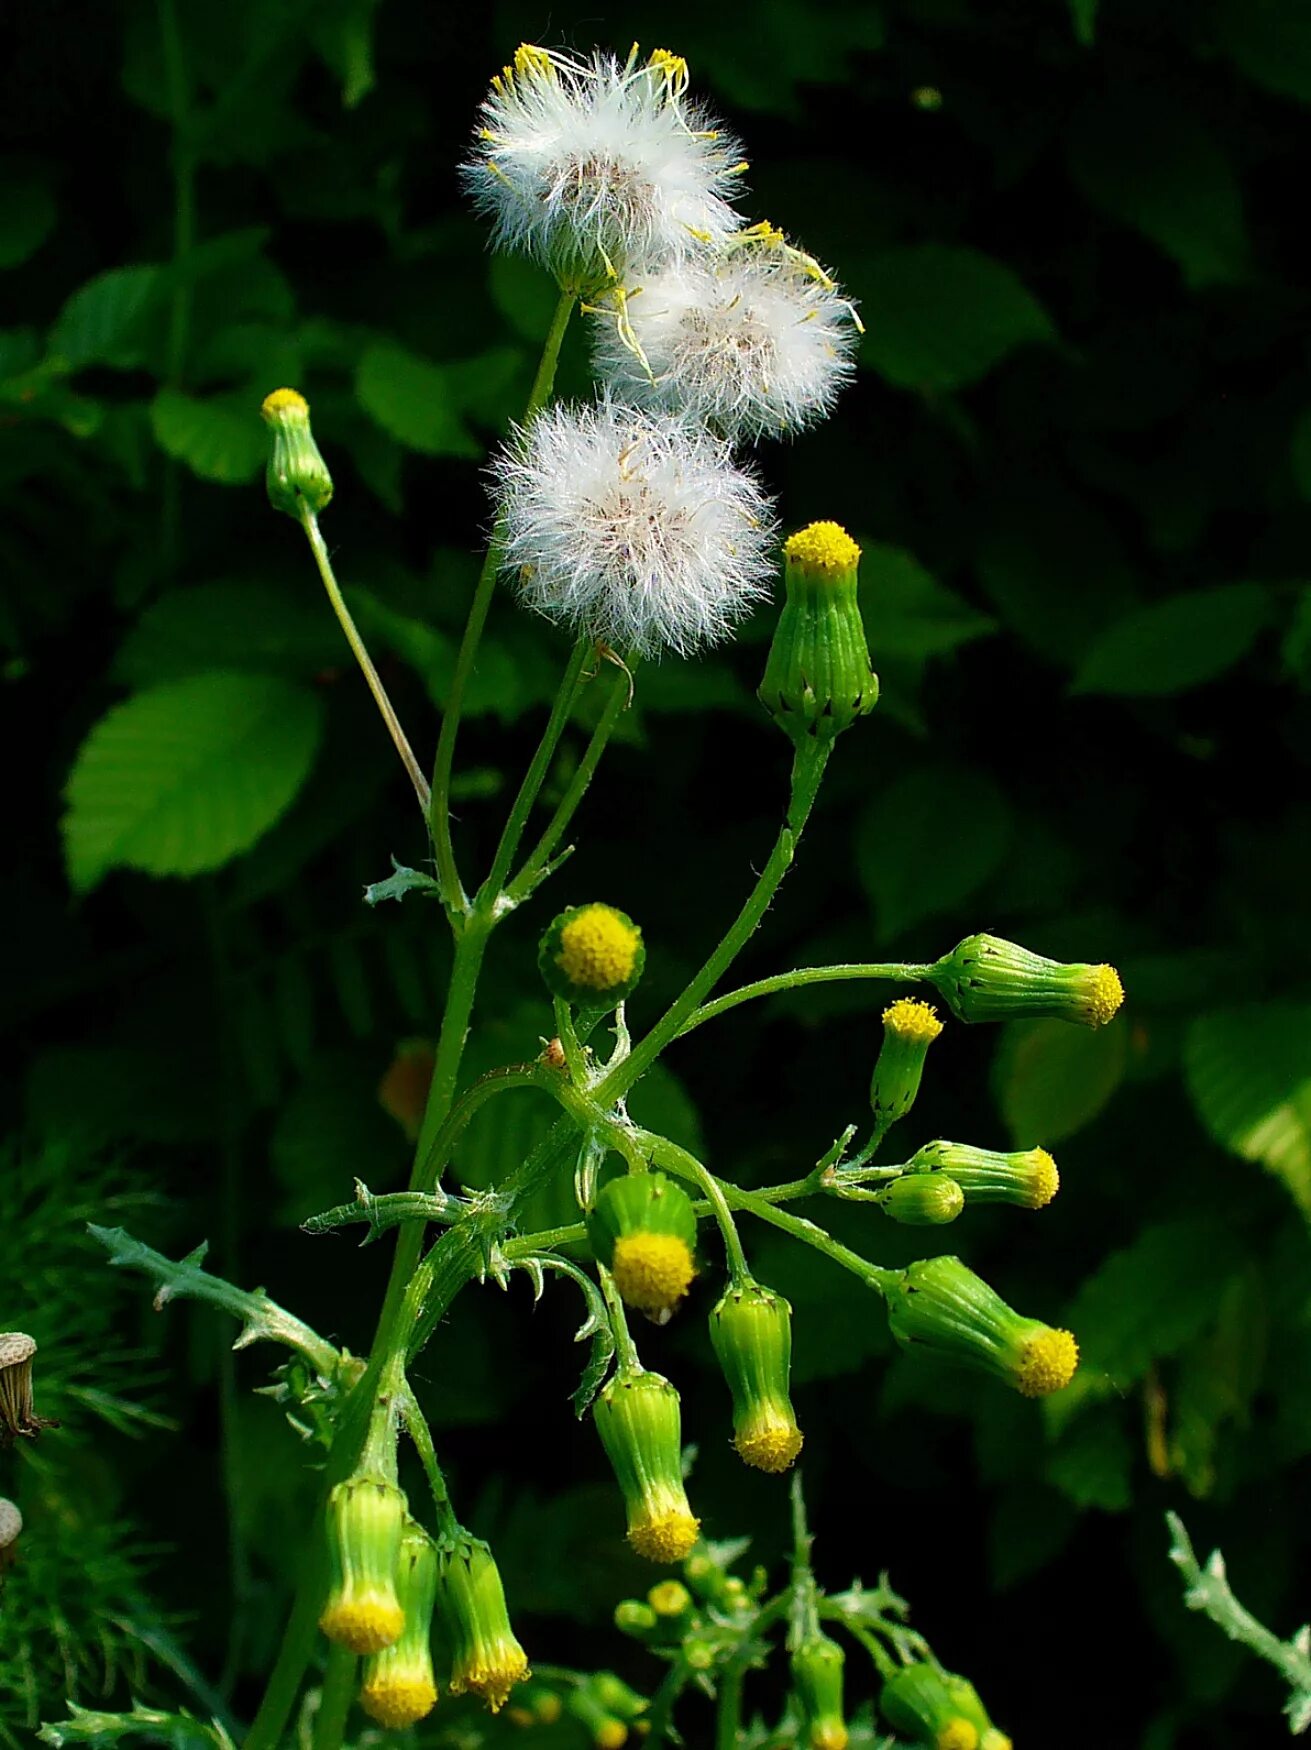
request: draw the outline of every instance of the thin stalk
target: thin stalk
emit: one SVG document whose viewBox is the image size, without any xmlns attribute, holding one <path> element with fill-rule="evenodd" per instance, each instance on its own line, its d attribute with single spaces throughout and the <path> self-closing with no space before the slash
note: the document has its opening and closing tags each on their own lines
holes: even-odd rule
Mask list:
<svg viewBox="0 0 1311 1750">
<path fill-rule="evenodd" d="M 639 1142 L 660 1143 L 661 1164 L 670 1167 L 684 1177 L 701 1188 L 722 1236 L 732 1285 L 738 1287 L 750 1280 L 751 1272 L 724 1192 L 715 1176 L 698 1160 L 687 1151 L 663 1138 L 657 1138 L 652 1133 L 638 1132 Z"/>
<path fill-rule="evenodd" d="M 636 666 L 637 656 L 630 655 L 616 679 L 612 693 L 603 710 L 581 759 L 551 819 L 525 863 L 506 889 L 506 898 L 516 904 L 526 897 L 550 870 L 552 858 L 584 797 L 617 723 L 630 701 L 632 669 Z"/>
<path fill-rule="evenodd" d="M 454 1512 L 444 1475 L 438 1460 L 428 1423 L 408 1385 L 401 1400 L 400 1411 L 403 1422 L 418 1453 L 426 1475 L 437 1518 L 439 1533 L 453 1535 L 458 1528 L 458 1521 Z"/>
<path fill-rule="evenodd" d="M 740 1740 L 742 1707 L 745 1672 L 740 1666 L 730 1665 L 722 1674 L 718 1687 L 715 1744 L 715 1750 L 737 1750 Z"/>
<path fill-rule="evenodd" d="M 341 592 L 315 514 L 307 504 L 302 504 L 300 520 L 306 534 L 328 597 L 341 628 L 363 674 L 413 787 L 425 819 L 428 815 L 430 800 L 429 786 Z"/>
<path fill-rule="evenodd" d="M 354 1695 L 357 1656 L 335 1643 L 330 1647 L 318 1710 L 314 1722 L 312 1742 L 313 1750 L 339 1750 L 344 1738 L 347 1719 Z"/>
<path fill-rule="evenodd" d="M 466 909 L 468 902 L 458 872 L 451 833 L 450 790 L 456 743 L 464 699 L 489 611 L 499 569 L 503 542 L 503 522 L 498 519 L 480 572 L 458 654 L 440 730 L 434 765 L 429 821 L 435 852 L 437 875 L 446 904 L 452 911 Z M 526 422 L 548 401 L 553 391 L 561 346 L 576 302 L 576 294 L 562 291 L 556 306 L 525 413 Z"/>
<path fill-rule="evenodd" d="M 615 1285 L 610 1271 L 598 1262 L 598 1271 L 602 1293 L 605 1300 L 611 1329 L 616 1345 L 618 1371 L 622 1373 L 642 1371 L 642 1365 L 628 1325 L 622 1300 Z"/>
<path fill-rule="evenodd" d="M 529 818 L 577 698 L 583 669 L 592 644 L 588 638 L 580 638 L 575 644 L 559 688 L 544 732 L 510 811 L 482 891 L 493 905 L 500 898 Z"/>
<path fill-rule="evenodd" d="M 611 1104 L 624 1095 L 674 1038 L 732 963 L 761 922 L 794 857 L 796 845 L 811 810 L 831 749 L 831 743 L 819 742 L 798 746 L 793 764 L 789 802 L 785 819 L 772 851 L 752 891 L 732 925 L 686 988 L 645 1036 L 634 1047 L 629 1057 L 599 1083 L 594 1093 L 601 1104 Z"/>
<path fill-rule="evenodd" d="M 871 979 L 898 982 L 916 982 L 928 977 L 929 966 L 912 963 L 850 963 L 798 969 L 759 980 L 728 993 L 696 1009 L 679 1029 L 679 1038 L 744 1002 L 811 984 L 849 980 Z"/>
</svg>

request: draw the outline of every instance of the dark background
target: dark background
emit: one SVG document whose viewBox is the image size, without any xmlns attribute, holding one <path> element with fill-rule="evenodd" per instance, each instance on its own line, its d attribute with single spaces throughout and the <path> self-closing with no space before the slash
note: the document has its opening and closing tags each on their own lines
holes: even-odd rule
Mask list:
<svg viewBox="0 0 1311 1750">
<path fill-rule="evenodd" d="M 0 67 L 0 630 L 10 852 L 0 878 L 0 996 L 14 1032 L 0 1072 L 16 1123 L 0 1252 L 0 1321 L 39 1337 L 46 1407 L 66 1428 L 0 1469 L 30 1521 L 0 1653 L 0 1733 L 61 1713 L 60 1620 L 81 1697 L 189 1699 L 186 1662 L 248 1713 L 273 1653 L 312 1482 L 276 1405 L 252 1395 L 270 1361 L 188 1306 L 154 1320 L 142 1283 L 108 1277 L 79 1224 L 114 1218 L 177 1254 L 210 1237 L 212 1267 L 272 1294 L 356 1350 L 367 1347 L 387 1256 L 296 1231 L 313 1210 L 403 1181 L 409 1145 L 376 1091 L 404 1043 L 434 1036 L 446 957 L 438 913 L 417 900 L 367 913 L 360 888 L 425 851 L 408 790 L 329 616 L 299 533 L 264 503 L 258 400 L 284 381 L 304 389 L 338 489 L 324 531 L 411 736 L 427 758 L 487 520 L 480 461 L 526 393 L 552 290 L 525 264 L 490 260 L 455 179 L 478 98 L 517 42 L 673 48 L 748 146 L 751 214 L 779 222 L 838 273 L 867 323 L 860 380 L 818 433 L 759 451 L 787 527 L 834 516 L 866 545 L 863 594 L 883 705 L 842 740 L 798 865 L 740 969 L 743 977 L 827 959 L 930 958 L 980 927 L 1063 957 L 1117 962 L 1130 998 L 1112 1028 L 947 1029 L 904 1137 L 1053 1148 L 1064 1186 L 1050 1211 L 970 1211 L 946 1240 L 1023 1311 L 1075 1326 L 1085 1351 L 1079 1387 L 1045 1408 L 892 1358 L 879 1305 L 816 1258 L 749 1231 L 753 1265 L 796 1306 L 797 1397 L 822 1579 L 889 1571 L 944 1660 L 972 1675 L 1019 1745 L 1247 1746 L 1281 1739 L 1276 1680 L 1184 1611 L 1161 1517 L 1173 1505 L 1279 1633 L 1306 1611 L 1311 1036 L 1308 945 L 1311 407 L 1305 238 L 1311 21 L 1281 0 L 759 5 L 737 12 L 676 3 L 597 12 L 417 4 L 32 6 L 11 9 Z M 643 1025 L 718 937 L 773 839 L 787 748 L 754 702 L 769 613 L 725 651 L 651 670 L 577 822 L 578 854 L 491 950 L 469 1073 L 531 1054 L 550 1022 L 532 962 L 537 932 L 561 905 L 604 896 L 642 921 L 650 969 L 631 1011 Z M 523 1284 L 467 1294 L 425 1355 L 426 1395 L 462 1516 L 497 1547 L 523 1640 L 536 1657 L 655 1674 L 607 1625 L 615 1601 L 650 1582 L 623 1553 L 619 1505 L 590 1426 L 572 1421 L 577 1305 L 557 1286 L 535 1312 Z M 797 1175 L 863 1110 L 884 990 L 862 984 L 747 1007 L 676 1048 L 633 1106 L 744 1184 Z M 91 851 L 111 780 L 87 778 L 61 830 L 64 785 L 93 726 L 122 701 L 222 670 L 276 684 L 300 751 L 269 724 L 209 764 L 237 773 L 255 820 L 185 879 L 112 867 L 167 858 Z M 461 742 L 460 857 L 483 867 L 566 653 L 554 631 L 500 602 Z M 750 1532 L 763 1560 L 784 1546 L 785 1489 L 737 1465 L 703 1327 L 718 1276 L 714 1255 L 680 1320 L 640 1344 L 683 1390 L 696 1503 L 712 1536 Z M 513 1165 L 543 1118 L 530 1096 L 498 1103 L 471 1133 L 457 1176 L 482 1184 Z M 849 1242 L 892 1264 L 926 1249 L 870 1210 L 819 1210 Z M 586 394 L 586 348 L 573 332 L 561 382 Z"/>
</svg>

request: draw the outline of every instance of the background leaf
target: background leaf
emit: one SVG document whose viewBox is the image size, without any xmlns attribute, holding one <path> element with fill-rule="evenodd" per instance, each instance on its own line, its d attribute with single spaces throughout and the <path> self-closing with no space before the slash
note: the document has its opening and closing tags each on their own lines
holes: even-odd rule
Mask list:
<svg viewBox="0 0 1311 1750">
<path fill-rule="evenodd" d="M 1187 1084 L 1202 1122 L 1219 1143 L 1244 1158 L 1259 1162 L 1282 1179 L 1305 1214 L 1311 1215 L 1311 1005 L 1271 1003 L 1251 1005 L 1200 1017 L 1189 1026 L 1185 1049 Z"/>
<path fill-rule="evenodd" d="M 1268 593 L 1258 584 L 1242 583 L 1183 594 L 1136 610 L 1107 628 L 1088 649 L 1072 683 L 1075 691 L 1154 696 L 1180 692 L 1214 678 L 1246 655 L 1271 617 Z"/>
<path fill-rule="evenodd" d="M 151 424 L 157 441 L 167 454 L 186 463 L 200 478 L 234 486 L 248 484 L 254 480 L 265 462 L 267 437 L 260 420 L 255 399 L 242 396 L 221 396 L 203 400 L 166 388 L 157 395 L 150 409 Z"/>
<path fill-rule="evenodd" d="M 880 939 L 890 940 L 914 922 L 955 907 L 975 891 L 1001 861 L 1011 829 L 1011 810 L 997 785 L 987 774 L 962 767 L 931 766 L 896 779 L 867 802 L 857 824 L 855 846 L 860 877 L 872 902 Z"/>
<path fill-rule="evenodd" d="M 307 690 L 268 676 L 213 673 L 159 685 L 116 706 L 95 726 L 80 751 L 68 782 L 64 836 L 70 881 L 78 891 L 89 891 L 110 869 L 127 865 L 155 874 L 190 874 L 219 867 L 252 845 L 285 811 L 306 777 L 317 751 L 322 725 L 320 702 Z"/>
<path fill-rule="evenodd" d="M 1047 1145 L 1078 1132 L 1104 1109 L 1123 1077 L 1126 1065 L 1128 1029 L 1123 1019 L 1119 1018 L 1104 1027 L 1089 1031 L 1055 1019 L 1015 1022 L 1003 1029 L 993 1066 L 993 1086 L 1014 1146 L 1024 1148 Z"/>
</svg>

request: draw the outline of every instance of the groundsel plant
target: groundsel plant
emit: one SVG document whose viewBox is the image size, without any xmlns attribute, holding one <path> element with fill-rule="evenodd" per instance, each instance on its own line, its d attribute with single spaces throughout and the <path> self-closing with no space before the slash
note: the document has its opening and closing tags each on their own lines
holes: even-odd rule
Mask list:
<svg viewBox="0 0 1311 1750">
<path fill-rule="evenodd" d="M 915 1109 L 926 1062 L 947 1015 L 967 1023 L 1041 1015 L 1096 1027 L 1114 1015 L 1123 993 L 1111 967 L 1055 962 L 988 935 L 972 935 L 935 963 L 804 966 L 724 989 L 795 858 L 834 746 L 878 700 L 856 593 L 860 548 L 837 522 L 815 522 L 774 547 L 775 514 L 731 443 L 819 416 L 850 365 L 850 311 L 811 259 L 733 209 L 737 153 L 687 100 L 687 66 L 671 54 L 581 60 L 525 46 L 492 86 L 466 176 L 500 247 L 526 249 L 554 275 L 561 292 L 525 417 L 492 467 L 497 519 L 462 639 L 429 781 L 346 608 L 318 523 L 333 489 L 300 392 L 278 388 L 265 400 L 271 503 L 302 525 L 330 600 L 411 780 L 431 842 L 431 871 L 399 867 L 364 897 L 434 904 L 452 933 L 454 962 L 408 1188 L 356 1196 L 305 1224 L 314 1234 L 361 1223 L 369 1240 L 396 1229 L 391 1274 L 367 1355 L 352 1356 L 270 1299 L 207 1273 L 202 1248 L 174 1263 L 117 1229 L 99 1231 L 113 1261 L 155 1278 L 157 1306 L 182 1295 L 209 1301 L 239 1321 L 238 1348 L 265 1339 L 288 1351 L 269 1388 L 322 1462 L 315 1532 L 277 1661 L 244 1745 L 273 1750 L 300 1716 L 316 1750 L 334 1750 L 357 1729 L 355 1706 L 388 1730 L 454 1711 L 466 1745 L 567 1712 L 591 1743 L 615 1746 L 642 1723 L 652 1746 L 674 1741 L 674 1706 L 699 1691 L 714 1701 L 717 1746 L 875 1743 L 874 1725 L 846 1723 L 840 1627 L 873 1661 L 883 1727 L 933 1750 L 1006 1750 L 978 1695 L 934 1660 L 887 1586 L 825 1598 L 812 1578 L 798 1491 L 794 1575 L 781 1594 L 728 1572 L 737 1551 L 702 1542 L 677 1384 L 644 1367 L 629 1316 L 676 1317 L 698 1270 L 714 1279 L 709 1339 L 725 1380 L 723 1422 L 698 1438 L 730 1437 L 743 1463 L 776 1476 L 794 1466 L 805 1440 L 790 1397 L 791 1307 L 753 1273 L 739 1218 L 773 1227 L 855 1275 L 885 1307 L 895 1340 L 929 1362 L 973 1368 L 1032 1398 L 1064 1388 L 1078 1364 L 1074 1335 L 1019 1313 L 954 1255 L 890 1269 L 832 1237 L 820 1219 L 826 1198 L 867 1202 L 897 1224 L 942 1228 L 978 1202 L 1041 1210 L 1059 1181 L 1044 1150 L 1003 1153 L 939 1138 L 887 1163 L 885 1140 Z M 640 676 L 636 658 L 686 654 L 720 637 L 772 586 L 779 568 L 783 597 L 758 696 L 793 752 L 778 834 L 737 913 L 704 963 L 660 1015 L 642 1012 L 640 983 L 650 943 L 614 898 L 579 895 L 540 936 L 543 1050 L 466 1085 L 460 1072 L 488 939 L 565 860 L 569 827 Z M 519 1275 L 581 1297 L 592 1354 L 574 1402 L 592 1421 L 617 1483 L 615 1517 L 638 1556 L 683 1569 L 619 1608 L 619 1623 L 667 1659 L 670 1671 L 650 1704 L 610 1676 L 531 1671 L 491 1549 L 458 1515 L 425 1414 L 415 1365 L 456 1297 Z M 668 1048 L 760 997 L 831 980 L 880 980 L 892 987 L 873 1061 L 867 1133 L 852 1124 L 795 1180 L 750 1190 L 629 1116 L 626 1097 Z M 462 705 L 494 589 L 504 574 L 529 606 L 575 635 L 556 699 L 484 875 L 470 884 L 452 835 L 451 786 Z M 559 1112 L 547 1135 L 500 1183 L 475 1195 L 459 1189 L 461 1136 L 479 1109 L 528 1088 L 548 1093 Z M 639 345 L 598 348 L 601 378 L 593 406 L 552 405 L 556 359 L 579 301 L 620 309 L 664 285 Z M 777 1626 L 787 1641 L 790 1698 L 778 1727 L 748 1722 L 743 1687 Z M 550 816 L 536 813 L 563 732 L 585 695 L 596 727 Z M 526 1230 L 528 1199 L 550 1181 L 573 1186 L 578 1219 L 548 1230 Z M 31 1437 L 30 1377 L 14 1375 L 0 1396 L 15 1437 Z M 643 352 L 659 370 L 649 395 L 632 368 Z M 440 1340 L 422 1373 L 440 1391 Z M 56 1743 L 77 1737 L 77 1720 L 48 1729 Z"/>
</svg>

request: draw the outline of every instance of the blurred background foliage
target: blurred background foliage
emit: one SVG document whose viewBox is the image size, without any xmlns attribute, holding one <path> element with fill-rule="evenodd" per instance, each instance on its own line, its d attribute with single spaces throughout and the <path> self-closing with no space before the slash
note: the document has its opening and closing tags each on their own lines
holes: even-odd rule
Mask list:
<svg viewBox="0 0 1311 1750">
<path fill-rule="evenodd" d="M 14 1743 L 29 1719 L 126 1693 L 248 1712 L 276 1641 L 309 1492 L 303 1452 L 209 1313 L 183 1306 L 163 1319 L 83 1248 L 81 1220 L 135 1199 L 134 1227 L 273 1294 L 352 1347 L 367 1345 L 386 1251 L 299 1235 L 295 1223 L 351 1190 L 397 1186 L 446 964 L 440 918 L 417 901 L 366 911 L 362 885 L 425 855 L 409 792 L 329 616 L 298 532 L 264 504 L 259 398 L 283 382 L 305 389 L 338 487 L 325 532 L 413 739 L 430 747 L 488 517 L 479 464 L 525 394 L 552 291 L 523 263 L 492 259 L 457 194 L 456 165 L 486 80 L 520 39 L 672 47 L 749 145 L 753 214 L 779 221 L 838 272 L 866 320 L 860 380 L 819 434 L 760 456 L 790 526 L 832 515 L 866 544 L 862 590 L 884 703 L 839 749 L 806 849 L 743 972 L 837 958 L 929 958 L 981 927 L 1062 957 L 1115 960 L 1131 993 L 1122 1018 L 1098 1035 L 1043 1023 L 944 1036 L 910 1135 L 1055 1149 L 1065 1186 L 1050 1212 L 970 1211 L 949 1241 L 1023 1310 L 1075 1326 L 1086 1354 L 1078 1385 L 1045 1408 L 893 1358 L 879 1307 L 816 1257 L 752 1233 L 757 1272 L 794 1299 L 807 1484 L 824 1580 L 889 1569 L 944 1658 L 973 1674 L 1019 1744 L 1209 1746 L 1277 1741 L 1277 1684 L 1183 1610 L 1161 1514 L 1180 1506 L 1202 1546 L 1220 1540 L 1243 1598 L 1285 1633 L 1309 1606 L 1311 996 L 1306 867 L 1311 838 L 1311 375 L 1301 193 L 1311 172 L 1311 20 L 1285 0 L 763 0 L 742 12 L 672 0 L 570 14 L 502 0 L 459 9 L 403 0 L 129 0 L 97 8 L 16 0 L 0 60 L 0 614 L 10 850 L 1 872 L 5 1095 L 22 1137 L 5 1164 L 1 1319 L 42 1342 L 38 1402 L 64 1429 L 0 1467 L 30 1526 L 4 1595 L 0 1718 Z M 774 830 L 785 748 L 753 701 L 769 613 L 729 650 L 652 669 L 579 821 L 578 855 L 492 949 L 469 1073 L 532 1053 L 550 1021 L 531 963 L 535 933 L 559 905 L 603 895 L 643 921 L 652 953 L 635 1018 L 651 1017 L 729 918 Z M 637 1584 L 597 1441 L 571 1415 L 573 1303 L 468 1293 L 426 1354 L 427 1398 L 465 1518 L 495 1542 L 531 1651 L 651 1681 L 607 1621 Z M 676 1050 L 633 1105 L 745 1183 L 796 1175 L 862 1110 L 883 992 L 830 986 L 743 1010 Z M 566 654 L 554 632 L 498 604 L 462 739 L 464 856 L 486 863 L 506 782 L 522 768 Z M 714 1263 L 680 1319 L 642 1346 L 681 1385 L 706 1528 L 775 1555 L 786 1538 L 782 1489 L 738 1467 L 704 1332 Z M 516 1160 L 543 1120 L 531 1097 L 496 1103 L 471 1132 L 458 1176 L 485 1183 Z M 836 1231 L 890 1264 L 924 1249 L 859 1206 L 827 1209 Z M 573 335 L 565 387 L 586 393 L 586 352 Z"/>
</svg>

